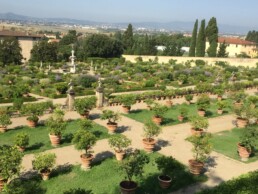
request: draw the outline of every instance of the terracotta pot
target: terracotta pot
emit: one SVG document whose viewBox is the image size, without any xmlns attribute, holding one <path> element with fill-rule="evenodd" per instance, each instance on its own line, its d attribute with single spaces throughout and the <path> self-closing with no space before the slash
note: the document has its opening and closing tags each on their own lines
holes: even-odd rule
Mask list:
<svg viewBox="0 0 258 194">
<path fill-rule="evenodd" d="M 49 134 L 49 136 L 52 146 L 56 147 L 60 145 L 61 137 L 61 135 L 55 135 Z"/>
<path fill-rule="evenodd" d="M 49 180 L 50 175 L 51 171 L 49 170 L 46 171 L 42 170 L 40 172 L 41 176 L 44 181 Z"/>
<path fill-rule="evenodd" d="M 204 117 L 206 112 L 204 111 L 206 110 L 198 109 L 198 115 Z"/>
<path fill-rule="evenodd" d="M 25 147 L 21 146 L 17 146 L 17 147 L 20 152 L 24 152 L 25 151 Z"/>
<path fill-rule="evenodd" d="M 219 101 L 223 100 L 222 99 L 222 96 L 218 96 L 217 99 Z"/>
<path fill-rule="evenodd" d="M 237 145 L 238 149 L 238 153 L 241 158 L 242 161 L 247 161 L 251 153 L 251 151 L 246 148 L 239 143 Z"/>
<path fill-rule="evenodd" d="M 107 126 L 109 133 L 113 134 L 117 128 L 117 123 L 107 123 Z"/>
<path fill-rule="evenodd" d="M 146 152 L 149 153 L 153 152 L 155 145 L 156 142 L 153 138 L 149 139 L 146 138 L 141 141 L 143 141 L 143 145 Z"/>
<path fill-rule="evenodd" d="M 172 108 L 173 102 L 171 100 L 167 100 L 169 101 L 166 101 L 166 106 L 170 108 L 171 106 Z"/>
<path fill-rule="evenodd" d="M 81 167 L 83 170 L 87 170 L 91 168 L 91 163 L 93 159 L 93 155 L 91 154 L 88 156 L 85 155 L 87 154 L 83 154 L 79 157 L 81 157 L 82 164 Z"/>
<path fill-rule="evenodd" d="M 237 127 L 240 128 L 245 128 L 246 127 L 248 123 L 248 119 L 243 119 L 238 117 L 237 120 Z"/>
<path fill-rule="evenodd" d="M 133 181 L 122 181 L 121 183 L 120 181 L 120 186 L 121 194 L 135 194 L 135 192 L 137 188 L 137 183 Z"/>
<path fill-rule="evenodd" d="M 124 151 L 119 152 L 115 151 L 115 155 L 117 160 L 120 161 L 122 161 L 124 157 L 125 153 Z"/>
<path fill-rule="evenodd" d="M 122 106 L 124 113 L 129 113 L 129 112 L 131 108 L 130 106 Z"/>
<path fill-rule="evenodd" d="M 80 115 L 82 119 L 83 118 L 88 119 L 90 114 L 90 112 L 89 111 L 85 111 L 84 113 Z"/>
<path fill-rule="evenodd" d="M 152 116 L 152 121 L 158 125 L 160 125 L 162 123 L 162 119 L 163 118 L 154 116 L 153 118 Z"/>
<path fill-rule="evenodd" d="M 236 108 L 240 108 L 243 104 L 242 102 L 235 102 L 234 105 Z"/>
<path fill-rule="evenodd" d="M 202 129 L 197 129 L 199 130 L 192 128 L 191 129 L 191 134 L 194 135 L 199 135 L 199 136 L 203 134 L 204 132 L 204 130 Z"/>
<path fill-rule="evenodd" d="M 0 130 L 0 132 L 3 133 L 7 131 L 7 127 L 2 127 L 1 125 Z"/>
<path fill-rule="evenodd" d="M 36 127 L 37 123 L 38 122 L 27 120 L 27 123 L 29 127 L 34 128 Z"/>
<path fill-rule="evenodd" d="M 178 119 L 180 122 L 183 122 L 184 118 L 184 116 L 180 115 L 179 114 Z"/>
<path fill-rule="evenodd" d="M 204 167 L 204 163 L 203 162 L 199 162 L 195 160 L 192 159 L 188 161 L 189 163 L 190 172 L 195 175 L 200 175 L 202 172 Z"/>
<path fill-rule="evenodd" d="M 4 186 L 7 182 L 7 180 L 2 178 L 1 176 L 0 178 L 0 192 L 3 190 Z"/>
<path fill-rule="evenodd" d="M 217 114 L 222 115 L 223 114 L 223 110 L 221 109 L 217 109 Z"/>
<path fill-rule="evenodd" d="M 159 184 L 161 188 L 166 189 L 170 187 L 172 179 L 167 175 L 160 175 L 159 177 L 158 175 Z"/>
</svg>

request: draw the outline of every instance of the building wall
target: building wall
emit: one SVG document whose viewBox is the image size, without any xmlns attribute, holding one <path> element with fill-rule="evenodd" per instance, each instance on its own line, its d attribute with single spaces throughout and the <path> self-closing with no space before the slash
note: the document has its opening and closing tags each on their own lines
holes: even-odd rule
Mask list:
<svg viewBox="0 0 258 194">
<path fill-rule="evenodd" d="M 256 46 L 252 45 L 243 45 L 237 44 L 239 45 L 235 44 L 228 44 L 227 48 L 226 49 L 226 53 L 227 51 L 229 55 L 227 56 L 232 57 L 236 57 L 236 55 L 241 54 L 243 52 L 252 57 L 252 58 L 257 56 L 257 53 L 255 52 L 256 48 Z M 206 44 L 206 52 L 209 47 L 209 43 L 207 41 Z M 217 49 L 218 51 L 219 49 L 219 47 L 221 43 L 219 43 Z"/>
<path fill-rule="evenodd" d="M 171 59 L 175 60 L 179 63 L 185 63 L 185 62 L 193 60 L 193 61 L 198 60 L 204 60 L 207 64 L 212 65 L 214 65 L 216 61 L 222 61 L 227 62 L 231 65 L 238 66 L 252 67 L 256 67 L 257 62 L 258 64 L 258 59 L 246 58 L 217 58 L 199 57 L 180 57 L 162 56 L 158 56 L 158 61 L 160 63 L 168 63 Z M 138 57 L 142 57 L 143 61 L 145 61 L 154 60 L 157 56 L 147 56 L 129 55 L 123 55 L 123 56 L 127 61 L 136 62 L 135 58 L 136 59 Z"/>
<path fill-rule="evenodd" d="M 33 40 L 32 38 L 18 38 L 19 42 L 20 45 L 22 50 L 22 54 L 23 58 L 25 58 L 27 59 L 22 61 L 28 61 L 30 59 L 31 55 L 30 51 L 32 50 L 33 46 L 36 41 L 37 40 Z"/>
</svg>

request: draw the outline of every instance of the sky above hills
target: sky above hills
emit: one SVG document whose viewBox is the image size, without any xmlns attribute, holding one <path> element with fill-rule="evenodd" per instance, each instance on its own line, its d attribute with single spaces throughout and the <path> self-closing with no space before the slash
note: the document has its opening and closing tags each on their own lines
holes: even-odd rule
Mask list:
<svg viewBox="0 0 258 194">
<path fill-rule="evenodd" d="M 53 18 L 67 18 L 87 20 L 106 22 L 159 22 L 182 21 L 195 21 L 195 19 L 208 19 L 212 17 L 216 17 L 219 23 L 224 24 L 243 26 L 248 26 L 250 29 L 258 27 L 258 0 L 252 0 L 245 1 L 241 0 L 74 0 L 76 1 L 68 0 L 0 0 L 0 13 L 12 12 L 18 14 L 35 17 Z"/>
</svg>

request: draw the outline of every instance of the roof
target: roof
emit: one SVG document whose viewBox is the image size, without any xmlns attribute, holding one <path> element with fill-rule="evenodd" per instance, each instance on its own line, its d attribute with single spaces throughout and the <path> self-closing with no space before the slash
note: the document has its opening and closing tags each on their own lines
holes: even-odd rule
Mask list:
<svg viewBox="0 0 258 194">
<path fill-rule="evenodd" d="M 236 38 L 224 37 L 219 37 L 218 40 L 219 43 L 223 43 L 224 42 L 228 44 L 232 44 L 245 45 L 256 45 L 256 43 L 254 42 L 248 41 L 241 39 Z"/>
<path fill-rule="evenodd" d="M 3 30 L 4 31 L 0 31 L 0 38 L 1 36 L 4 37 L 2 36 L 7 37 L 23 37 L 38 38 L 42 38 L 43 36 L 44 35 L 33 34 L 22 32 L 15 31 Z"/>
</svg>

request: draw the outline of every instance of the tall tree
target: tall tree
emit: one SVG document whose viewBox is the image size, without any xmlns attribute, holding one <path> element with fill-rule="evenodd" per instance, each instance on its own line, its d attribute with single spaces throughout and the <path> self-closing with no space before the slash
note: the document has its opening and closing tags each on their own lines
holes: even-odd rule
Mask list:
<svg viewBox="0 0 258 194">
<path fill-rule="evenodd" d="M 125 49 L 125 53 L 128 54 L 133 54 L 133 50 L 132 50 L 134 43 L 133 33 L 133 29 L 132 24 L 129 24 L 126 30 L 123 35 L 123 42 Z"/>
<path fill-rule="evenodd" d="M 189 56 L 191 57 L 195 57 L 196 43 L 197 36 L 198 24 L 198 19 L 196 19 L 196 22 L 195 22 L 192 34 L 191 44 L 190 45 Z"/>
<path fill-rule="evenodd" d="M 221 44 L 220 44 L 218 52 L 217 57 L 225 58 L 228 57 L 228 52 L 226 52 L 227 44 L 226 45 L 225 41 Z"/>
<path fill-rule="evenodd" d="M 216 57 L 217 53 L 218 39 L 218 31 L 217 22 L 215 17 L 212 17 L 209 21 L 209 22 L 206 29 L 206 36 L 209 42 L 209 47 L 207 51 L 207 52 L 210 58 L 211 57 Z"/>
<path fill-rule="evenodd" d="M 17 39 L 13 37 L 9 37 L 0 42 L 0 60 L 4 66 L 10 64 L 14 64 L 18 65 L 22 63 L 21 62 L 23 58 L 21 52 L 22 50 Z"/>
<path fill-rule="evenodd" d="M 203 20 L 202 19 L 201 24 L 198 35 L 196 46 L 196 56 L 199 57 L 204 57 L 205 55 L 206 40 L 205 31 L 205 20 Z"/>
</svg>

